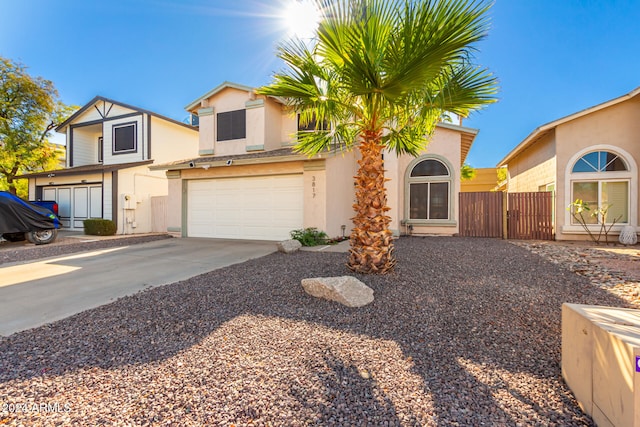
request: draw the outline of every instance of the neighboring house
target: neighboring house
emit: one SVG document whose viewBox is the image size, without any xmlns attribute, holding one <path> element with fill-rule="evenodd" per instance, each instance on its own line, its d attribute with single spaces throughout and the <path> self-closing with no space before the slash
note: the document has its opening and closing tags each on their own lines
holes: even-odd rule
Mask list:
<svg viewBox="0 0 640 427">
<path fill-rule="evenodd" d="M 59 215 L 64 228 L 74 230 L 83 228 L 83 220 L 90 218 L 105 218 L 116 222 L 118 234 L 144 233 L 154 231 L 165 231 L 163 207 L 160 198 L 155 209 L 159 212 L 152 212 L 152 198 L 168 195 L 167 179 L 164 173 L 149 170 L 149 166 L 155 162 L 163 163 L 197 155 L 198 149 L 198 133 L 196 128 L 139 108 L 98 96 L 84 106 L 55 130 L 66 135 L 66 167 L 59 170 L 22 175 L 29 180 L 29 199 L 34 200 L 56 200 L 59 205 Z M 160 224 L 153 225 L 153 220 L 159 220 Z"/>
<path fill-rule="evenodd" d="M 498 176 L 496 168 L 475 168 L 476 175 L 472 179 L 462 180 L 460 191 L 463 192 L 477 192 L 500 191 L 500 188 L 498 184 Z"/>
<path fill-rule="evenodd" d="M 199 155 L 190 159 L 149 167 L 155 171 L 165 171 L 169 180 L 168 231 L 180 236 L 243 239 L 278 240 L 287 239 L 291 230 L 314 226 L 333 237 L 350 234 L 354 199 L 354 176 L 357 170 L 357 151 L 343 152 L 337 148 L 309 158 L 293 151 L 298 123 L 297 117 L 287 109 L 282 99 L 257 95 L 252 87 L 226 82 L 186 106 L 186 110 L 198 118 L 199 126 Z M 409 232 L 420 234 L 454 234 L 458 232 L 458 194 L 460 187 L 460 170 L 478 130 L 443 123 L 438 125 L 427 150 L 416 158 L 387 151 L 384 155 L 391 220 L 390 228 L 397 234 Z"/>
<path fill-rule="evenodd" d="M 554 217 L 556 240 L 586 239 L 585 232 L 566 208 L 577 199 L 581 199 L 591 206 L 609 206 L 608 219 L 619 218 L 611 233 L 616 235 L 624 225 L 638 226 L 638 162 L 640 158 L 640 87 L 627 94 L 541 126 L 534 131 L 502 160 L 497 166 L 508 166 L 507 192 L 555 191 Z M 597 232 L 601 225 L 594 223 L 591 227 Z"/>
</svg>

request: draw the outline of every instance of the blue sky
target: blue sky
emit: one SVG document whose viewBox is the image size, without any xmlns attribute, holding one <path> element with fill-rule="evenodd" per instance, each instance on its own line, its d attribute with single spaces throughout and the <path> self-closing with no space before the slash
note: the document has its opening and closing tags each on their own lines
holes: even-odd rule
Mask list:
<svg viewBox="0 0 640 427">
<path fill-rule="evenodd" d="M 287 33 L 279 14 L 284 8 L 285 0 L 113 0 L 109 1 L 65 0 L 0 0 L 0 55 L 26 64 L 30 73 L 53 81 L 64 103 L 83 105 L 95 96 L 100 95 L 143 108 L 180 120 L 187 117 L 183 107 L 225 80 L 252 86 L 265 85 L 280 67 L 275 55 L 276 45 Z M 492 167 L 538 126 L 629 92 L 640 85 L 640 29 L 640 0 L 496 0 L 491 12 L 492 26 L 487 38 L 477 46 L 477 62 L 493 71 L 500 81 L 499 102 L 471 116 L 463 125 L 481 130 L 467 159 L 473 167 Z"/>
</svg>

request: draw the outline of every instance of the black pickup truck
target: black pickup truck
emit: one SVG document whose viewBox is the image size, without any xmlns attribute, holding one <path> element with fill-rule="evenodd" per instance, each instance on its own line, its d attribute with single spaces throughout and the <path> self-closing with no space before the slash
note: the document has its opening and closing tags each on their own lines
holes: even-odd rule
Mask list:
<svg viewBox="0 0 640 427">
<path fill-rule="evenodd" d="M 23 200 L 16 196 L 4 191 L 0 191 L 0 236 L 6 240 L 12 242 L 26 239 L 35 244 L 39 245 L 53 242 L 57 236 L 57 231 L 60 226 L 59 220 L 56 214 L 50 209 Z"/>
</svg>

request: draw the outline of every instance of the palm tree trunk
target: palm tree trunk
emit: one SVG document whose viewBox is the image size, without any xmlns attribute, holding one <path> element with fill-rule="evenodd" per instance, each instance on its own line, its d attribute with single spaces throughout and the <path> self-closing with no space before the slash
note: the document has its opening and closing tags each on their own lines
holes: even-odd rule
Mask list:
<svg viewBox="0 0 640 427">
<path fill-rule="evenodd" d="M 380 143 L 381 136 L 379 132 L 365 132 L 359 148 L 362 158 L 358 161 L 359 167 L 355 180 L 356 202 L 353 206 L 355 213 L 353 220 L 354 227 L 350 237 L 350 254 L 347 266 L 354 272 L 367 274 L 374 273 L 385 273 L 391 270 L 396 263 L 393 253 L 392 232 L 388 229 L 391 219 L 386 213 L 390 209 L 387 205 L 384 171 L 382 152 L 383 147 Z"/>
</svg>

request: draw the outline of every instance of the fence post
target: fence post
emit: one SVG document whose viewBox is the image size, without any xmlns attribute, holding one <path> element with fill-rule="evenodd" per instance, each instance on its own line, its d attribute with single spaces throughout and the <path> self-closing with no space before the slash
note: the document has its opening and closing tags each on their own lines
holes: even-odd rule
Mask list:
<svg viewBox="0 0 640 427">
<path fill-rule="evenodd" d="M 508 193 L 503 191 L 502 196 L 503 194 L 502 201 L 502 213 L 503 235 L 503 239 L 508 239 L 508 213 L 507 215 L 508 209 Z"/>
</svg>

